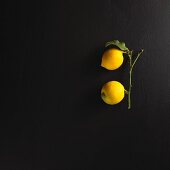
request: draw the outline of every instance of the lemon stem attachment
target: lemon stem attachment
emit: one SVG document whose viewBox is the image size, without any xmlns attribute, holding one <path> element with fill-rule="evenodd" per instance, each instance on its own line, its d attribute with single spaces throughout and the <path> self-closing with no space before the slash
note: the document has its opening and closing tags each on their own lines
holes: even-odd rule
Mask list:
<svg viewBox="0 0 170 170">
<path fill-rule="evenodd" d="M 125 89 L 124 88 L 125 94 L 128 94 L 128 91 Z"/>
<path fill-rule="evenodd" d="M 132 81 L 132 73 L 134 66 L 141 55 L 143 53 L 144 49 L 142 49 L 137 55 L 136 59 L 133 61 L 132 62 L 133 51 L 129 51 L 127 52 L 129 59 L 129 83 L 128 98 L 128 109 L 131 109 L 131 95 Z"/>
</svg>

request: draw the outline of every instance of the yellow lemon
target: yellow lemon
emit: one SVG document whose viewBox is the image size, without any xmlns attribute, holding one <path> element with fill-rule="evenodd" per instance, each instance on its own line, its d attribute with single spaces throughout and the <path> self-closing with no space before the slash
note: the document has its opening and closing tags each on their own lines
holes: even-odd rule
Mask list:
<svg viewBox="0 0 170 170">
<path fill-rule="evenodd" d="M 124 52 L 118 49 L 114 48 L 110 49 L 104 52 L 103 57 L 102 55 L 102 59 L 101 66 L 109 70 L 114 70 L 118 68 L 122 65 L 123 61 L 124 57 L 123 59 L 123 54 Z"/>
<path fill-rule="evenodd" d="M 105 103 L 112 105 L 114 105 L 118 103 L 123 99 L 125 95 L 125 91 L 124 87 L 120 82 L 116 81 L 111 81 L 107 82 L 107 83 L 103 85 L 101 92 L 101 97 Z"/>
</svg>

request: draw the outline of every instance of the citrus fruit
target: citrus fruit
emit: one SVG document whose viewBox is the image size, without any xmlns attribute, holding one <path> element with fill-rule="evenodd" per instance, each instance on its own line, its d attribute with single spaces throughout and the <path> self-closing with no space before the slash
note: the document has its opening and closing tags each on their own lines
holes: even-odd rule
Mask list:
<svg viewBox="0 0 170 170">
<path fill-rule="evenodd" d="M 119 82 L 117 81 L 110 81 L 106 83 L 105 83 L 102 88 L 101 91 L 101 97 L 105 103 L 109 104 L 110 105 L 114 105 L 120 102 L 124 98 L 125 92 L 124 86 Z"/>
<path fill-rule="evenodd" d="M 112 49 L 107 49 L 109 50 L 105 51 L 102 57 L 102 59 L 101 66 L 109 70 L 114 70 L 118 68 L 122 65 L 123 61 L 124 57 L 123 59 L 123 54 L 124 52 L 120 50 L 115 48 L 110 48 Z"/>
</svg>

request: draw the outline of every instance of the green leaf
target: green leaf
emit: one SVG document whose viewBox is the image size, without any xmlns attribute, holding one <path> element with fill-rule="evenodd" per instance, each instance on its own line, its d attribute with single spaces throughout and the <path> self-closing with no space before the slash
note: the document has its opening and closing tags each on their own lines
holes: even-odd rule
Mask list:
<svg viewBox="0 0 170 170">
<path fill-rule="evenodd" d="M 114 41 L 107 42 L 105 45 L 105 47 L 107 47 L 111 45 L 115 45 L 116 46 L 123 51 L 129 51 L 129 50 L 126 46 L 124 42 L 121 42 L 117 40 L 112 40 Z"/>
</svg>

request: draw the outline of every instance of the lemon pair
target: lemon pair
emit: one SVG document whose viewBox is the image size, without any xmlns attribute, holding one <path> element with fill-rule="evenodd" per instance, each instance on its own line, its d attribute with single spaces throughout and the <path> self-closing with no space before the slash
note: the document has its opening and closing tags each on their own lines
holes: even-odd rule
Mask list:
<svg viewBox="0 0 170 170">
<path fill-rule="evenodd" d="M 101 92 L 101 97 L 105 103 L 112 105 L 114 105 L 122 101 L 125 95 L 125 91 L 126 91 L 124 87 L 120 82 L 116 81 L 110 81 L 103 85 Z M 123 54 L 125 52 L 115 48 L 113 48 L 104 52 L 102 59 L 101 66 L 107 69 L 108 70 L 114 70 L 118 68 L 122 65 L 124 59 Z"/>
</svg>

